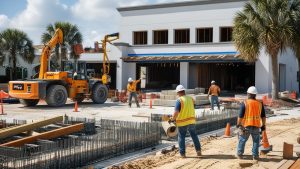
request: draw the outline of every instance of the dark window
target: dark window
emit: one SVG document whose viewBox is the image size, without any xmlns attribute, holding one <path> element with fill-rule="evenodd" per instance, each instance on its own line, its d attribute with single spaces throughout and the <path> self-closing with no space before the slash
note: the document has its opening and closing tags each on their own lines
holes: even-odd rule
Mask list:
<svg viewBox="0 0 300 169">
<path fill-rule="evenodd" d="M 134 32 L 133 38 L 134 40 L 134 45 L 146 45 L 147 43 L 147 31 L 141 31 L 137 32 Z"/>
<path fill-rule="evenodd" d="M 160 31 L 156 30 L 158 31 L 153 31 L 153 44 L 168 44 L 168 30 L 158 30 Z"/>
<path fill-rule="evenodd" d="M 224 27 L 220 28 L 220 42 L 227 42 L 232 41 L 232 27 Z"/>
<path fill-rule="evenodd" d="M 197 37 L 196 42 L 198 43 L 213 42 L 213 28 L 200 28 L 198 29 L 197 30 Z"/>
<path fill-rule="evenodd" d="M 184 43 L 190 43 L 190 30 L 188 29 L 178 29 L 180 30 L 175 30 L 175 44 Z"/>
</svg>

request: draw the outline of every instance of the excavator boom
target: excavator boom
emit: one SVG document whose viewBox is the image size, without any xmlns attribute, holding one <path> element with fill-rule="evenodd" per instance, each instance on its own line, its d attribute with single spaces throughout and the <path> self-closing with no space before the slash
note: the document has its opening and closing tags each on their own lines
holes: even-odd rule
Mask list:
<svg viewBox="0 0 300 169">
<path fill-rule="evenodd" d="M 59 29 L 56 29 L 55 33 L 51 39 L 45 46 L 43 49 L 40 60 L 41 65 L 40 68 L 39 75 L 39 79 L 44 79 L 44 76 L 45 74 L 48 70 L 48 61 L 50 54 L 51 50 L 58 44 L 61 44 L 63 41 L 63 34 L 62 30 L 58 28 Z"/>
</svg>

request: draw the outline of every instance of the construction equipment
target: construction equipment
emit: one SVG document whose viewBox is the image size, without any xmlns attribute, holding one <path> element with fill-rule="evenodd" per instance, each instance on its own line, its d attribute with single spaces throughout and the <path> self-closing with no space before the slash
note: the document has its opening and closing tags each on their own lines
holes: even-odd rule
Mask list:
<svg viewBox="0 0 300 169">
<path fill-rule="evenodd" d="M 18 98 L 23 105 L 28 107 L 37 105 L 40 99 L 45 100 L 48 105 L 54 107 L 64 106 L 68 98 L 79 103 L 83 101 L 85 98 L 90 99 L 95 103 L 102 104 L 107 100 L 108 94 L 108 85 L 110 81 L 109 72 L 109 62 L 106 50 L 106 42 L 110 43 L 114 40 L 118 39 L 118 33 L 105 36 L 102 45 L 104 49 L 103 66 L 103 74 L 102 79 L 88 76 L 87 73 L 86 63 L 81 61 L 74 63 L 70 61 L 66 61 L 62 62 L 62 69 L 58 72 L 48 72 L 48 61 L 52 49 L 63 42 L 63 33 L 61 29 L 57 29 L 51 40 L 44 46 L 41 56 L 41 64 L 38 79 L 34 79 L 29 81 L 9 81 L 9 94 L 13 97 Z M 83 51 L 81 43 L 73 46 L 76 55 L 80 55 Z"/>
</svg>

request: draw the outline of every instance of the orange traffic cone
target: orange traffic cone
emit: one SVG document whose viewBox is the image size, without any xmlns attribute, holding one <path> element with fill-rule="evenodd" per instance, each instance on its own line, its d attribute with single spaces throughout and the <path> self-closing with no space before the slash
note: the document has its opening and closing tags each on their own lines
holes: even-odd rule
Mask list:
<svg viewBox="0 0 300 169">
<path fill-rule="evenodd" d="M 268 140 L 266 131 L 263 131 L 262 134 L 262 139 L 260 149 L 260 151 L 266 154 L 267 153 L 270 151 L 272 151 L 272 145 L 270 145 Z"/>
<path fill-rule="evenodd" d="M 6 115 L 4 112 L 4 108 L 2 99 L 1 98 L 1 103 L 0 104 L 1 108 L 0 111 L 0 115 Z"/>
<path fill-rule="evenodd" d="M 230 123 L 227 123 L 224 135 L 225 138 L 227 138 L 231 137 L 230 130 Z"/>
<path fill-rule="evenodd" d="M 78 109 L 78 102 L 77 101 L 75 102 L 74 111 L 72 112 L 79 112 Z"/>
<path fill-rule="evenodd" d="M 152 97 L 150 97 L 150 103 L 149 106 L 150 104 L 150 109 L 152 109 Z"/>
</svg>

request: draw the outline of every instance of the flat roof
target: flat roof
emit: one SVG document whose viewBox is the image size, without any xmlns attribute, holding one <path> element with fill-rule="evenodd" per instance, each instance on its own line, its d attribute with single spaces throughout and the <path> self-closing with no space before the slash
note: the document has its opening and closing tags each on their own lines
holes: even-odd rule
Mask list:
<svg viewBox="0 0 300 169">
<path fill-rule="evenodd" d="M 130 11 L 139 10 L 155 9 L 160 8 L 165 8 L 180 7 L 187 6 L 200 5 L 215 4 L 222 3 L 239 2 L 244 2 L 249 0 L 197 0 L 195 1 L 178 2 L 168 3 L 155 4 L 149 5 L 136 6 L 128 7 L 121 7 L 116 9 L 120 12 Z"/>
</svg>

